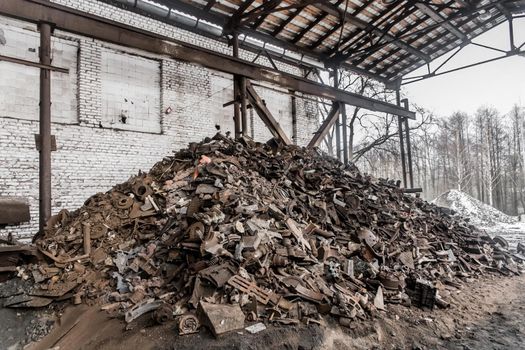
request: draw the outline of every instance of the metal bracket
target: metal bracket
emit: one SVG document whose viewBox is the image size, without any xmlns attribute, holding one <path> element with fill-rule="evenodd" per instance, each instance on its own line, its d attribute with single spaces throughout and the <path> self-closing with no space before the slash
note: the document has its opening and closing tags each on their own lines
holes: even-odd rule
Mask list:
<svg viewBox="0 0 525 350">
<path fill-rule="evenodd" d="M 40 151 L 41 149 L 41 142 L 40 135 L 38 134 L 34 134 L 35 138 L 35 145 L 37 150 Z M 57 151 L 57 145 L 55 135 L 51 135 L 51 151 Z"/>
</svg>

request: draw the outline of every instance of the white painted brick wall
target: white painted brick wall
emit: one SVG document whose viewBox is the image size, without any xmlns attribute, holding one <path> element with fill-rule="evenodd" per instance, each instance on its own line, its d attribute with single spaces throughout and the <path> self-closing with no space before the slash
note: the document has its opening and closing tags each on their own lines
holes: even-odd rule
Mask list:
<svg viewBox="0 0 525 350">
<path fill-rule="evenodd" d="M 78 83 L 69 89 L 77 106 L 75 118 L 77 125 L 52 123 L 52 133 L 56 135 L 58 150 L 52 154 L 53 214 L 64 208 L 72 210 L 82 205 L 89 196 L 107 190 L 116 184 L 126 180 L 141 169 L 147 171 L 156 161 L 193 141 L 199 141 L 216 133 L 215 125 L 220 125 L 222 132 L 233 131 L 233 107 L 222 108 L 222 104 L 233 99 L 233 76 L 210 70 L 196 65 L 125 48 L 121 48 L 95 40 L 57 31 L 54 36 L 78 44 L 78 70 L 73 70 L 67 78 Z M 155 133 L 114 129 L 103 119 L 102 52 L 108 48 L 160 61 L 160 108 L 158 119 L 159 134 Z M 0 235 L 11 233 L 21 238 L 30 238 L 36 231 L 38 224 L 38 153 L 35 148 L 33 135 L 38 132 L 38 122 L 34 120 L 25 120 L 13 115 L 0 116 L 0 195 L 21 196 L 29 199 L 33 221 L 18 227 L 9 227 L 0 231 Z M 158 33 L 229 54 L 231 49 L 223 44 L 139 15 L 119 10 L 109 5 L 93 0 L 54 0 L 59 3 Z M 292 137 L 291 96 L 257 86 L 258 91 L 285 131 Z M 317 126 L 317 104 L 297 98 L 297 143 L 304 146 Z M 253 119 L 255 140 L 266 141 L 271 135 L 256 114 Z M 300 75 L 298 68 L 281 65 L 280 68 Z M 25 83 L 38 86 L 38 75 Z M 6 92 L 10 85 L 0 87 L 0 96 Z M 32 107 L 38 112 L 38 101 L 32 101 Z M 57 51 L 54 63 L 59 62 L 61 53 Z M 0 16 L 0 25 L 7 20 Z M 53 97 L 53 102 L 58 106 L 57 97 Z M 244 58 L 252 54 L 243 51 Z M 171 113 L 165 113 L 170 107 Z"/>
</svg>

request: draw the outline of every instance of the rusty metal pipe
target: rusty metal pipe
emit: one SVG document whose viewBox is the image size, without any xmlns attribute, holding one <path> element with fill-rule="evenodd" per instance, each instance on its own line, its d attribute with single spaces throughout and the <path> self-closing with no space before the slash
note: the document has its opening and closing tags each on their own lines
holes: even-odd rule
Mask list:
<svg viewBox="0 0 525 350">
<path fill-rule="evenodd" d="M 239 101 L 240 84 L 240 80 L 238 75 L 234 75 L 234 131 L 236 139 L 240 138 L 243 132 L 241 128 L 242 128 L 241 123 L 241 111 Z M 239 44 L 238 35 L 235 31 L 232 36 L 232 51 L 233 57 L 238 58 L 239 56 Z"/>
<path fill-rule="evenodd" d="M 338 111 L 338 113 L 335 126 L 336 152 L 336 158 L 341 161 L 341 129 L 340 114 Z M 333 71 L 334 77 L 333 75 L 333 80 L 334 88 L 338 88 L 339 84 L 339 73 L 337 68 L 336 67 Z M 334 103 L 339 103 L 339 101 L 334 101 Z"/>
<path fill-rule="evenodd" d="M 51 215 L 51 95 L 51 70 L 46 68 L 40 68 L 40 103 L 39 126 L 40 139 L 39 170 L 39 230 L 43 230 L 47 221 Z M 40 39 L 40 64 L 50 66 L 51 64 L 51 24 L 47 23 L 39 23 Z"/>
<path fill-rule="evenodd" d="M 247 105 L 246 100 L 247 99 L 246 92 L 246 78 L 241 76 L 240 78 L 239 76 L 240 102 L 240 107 L 241 123 L 242 129 L 241 127 L 242 134 L 243 136 L 247 136 L 249 135 L 248 130 L 247 109 Z"/>
<path fill-rule="evenodd" d="M 406 169 L 405 150 L 404 146 L 403 127 L 403 117 L 398 115 L 398 130 L 400 145 L 401 162 L 402 168 L 403 184 L 404 188 L 407 188 L 407 173 Z M 396 101 L 398 106 L 401 106 L 400 92 L 399 88 L 397 91 L 396 89 Z"/>
<path fill-rule="evenodd" d="M 409 180 L 410 188 L 414 188 L 414 182 L 413 169 L 412 158 L 411 147 L 410 134 L 409 123 L 407 118 L 404 118 L 404 122 L 406 135 L 407 157 L 408 167 L 408 176 Z M 409 106 L 408 99 L 403 99 L 403 104 L 404 108 L 408 110 Z"/>
</svg>

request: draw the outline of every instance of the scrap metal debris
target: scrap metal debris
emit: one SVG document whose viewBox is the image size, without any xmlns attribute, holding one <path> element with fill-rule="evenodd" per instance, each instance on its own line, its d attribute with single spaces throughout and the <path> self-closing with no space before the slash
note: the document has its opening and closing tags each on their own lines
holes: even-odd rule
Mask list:
<svg viewBox="0 0 525 350">
<path fill-rule="evenodd" d="M 502 237 L 493 239 L 449 211 L 408 195 L 391 182 L 360 173 L 355 166 L 345 166 L 312 150 L 291 146 L 277 148 L 275 141 L 266 145 L 246 140 L 234 141 L 218 134 L 160 161 L 147 173 L 142 173 L 104 193 L 95 194 L 79 209 L 71 213 L 63 211 L 51 219 L 43 235 L 36 238 L 35 245 L 46 261 L 19 267 L 18 275 L 31 282 L 32 287 L 3 295 L 9 306 L 42 306 L 53 300 L 70 300 L 74 302 L 99 302 L 107 312 L 120 312 L 128 323 L 151 311 L 157 323 L 177 322 L 180 334 L 196 333 L 202 323 L 216 335 L 245 328 L 245 322 L 282 324 L 319 323 L 326 317 L 337 317 L 343 325 L 372 316 L 392 303 L 425 307 L 447 306 L 446 293 L 437 294 L 436 287 L 459 288 L 463 280 L 488 271 L 507 275 L 520 273 L 524 259 L 522 255 L 510 252 Z M 256 326 L 255 333 L 264 327 Z"/>
</svg>

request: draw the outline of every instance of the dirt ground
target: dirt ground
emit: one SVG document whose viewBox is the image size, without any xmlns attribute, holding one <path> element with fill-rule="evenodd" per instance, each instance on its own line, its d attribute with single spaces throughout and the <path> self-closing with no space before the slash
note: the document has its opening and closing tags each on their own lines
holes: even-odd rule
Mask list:
<svg viewBox="0 0 525 350">
<path fill-rule="evenodd" d="M 329 321 L 325 326 L 312 325 L 269 327 L 265 331 L 252 335 L 245 331 L 233 332 L 216 340 L 206 328 L 194 335 L 178 336 L 174 323 L 157 327 L 147 315 L 127 326 L 121 320 L 109 317 L 97 308 L 85 306 L 68 307 L 60 318 L 56 320 L 53 330 L 39 342 L 30 344 L 27 348 L 33 350 L 54 348 L 62 350 L 75 349 L 195 349 L 217 350 L 222 349 L 256 350 L 261 349 L 465 349 L 525 349 L 525 276 L 506 278 L 491 276 L 467 282 L 461 289 L 444 291 L 451 304 L 449 309 L 429 311 L 388 304 L 388 310 L 372 320 L 354 322 L 350 328 L 343 328 Z M 0 309 L 0 349 L 22 349 L 21 344 L 36 339 L 52 325 L 50 313 L 46 310 L 39 311 Z"/>
</svg>

